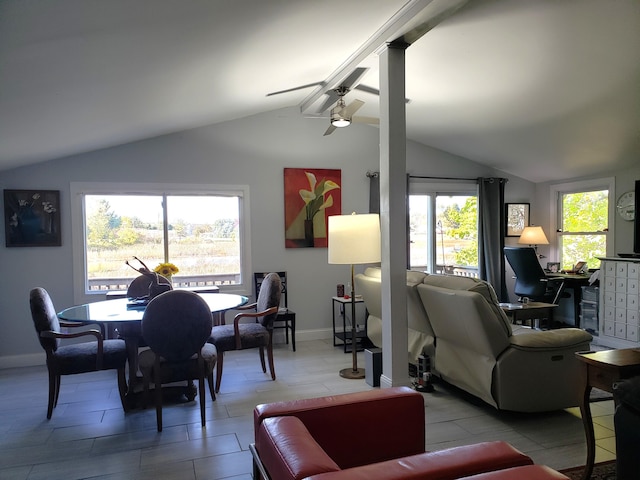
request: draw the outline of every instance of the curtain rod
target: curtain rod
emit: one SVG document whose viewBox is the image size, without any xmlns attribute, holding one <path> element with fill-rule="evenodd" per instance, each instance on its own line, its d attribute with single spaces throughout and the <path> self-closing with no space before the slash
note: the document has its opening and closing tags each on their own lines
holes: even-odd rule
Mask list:
<svg viewBox="0 0 640 480">
<path fill-rule="evenodd" d="M 461 181 L 468 181 L 479 182 L 483 177 L 470 178 L 450 177 L 428 176 L 423 176 L 413 175 L 409 174 L 409 178 L 426 179 L 444 180 Z M 369 178 L 375 178 L 379 177 L 379 172 L 366 171 L 366 176 Z M 487 177 L 488 180 L 492 181 L 497 180 L 502 182 L 506 182 L 509 180 L 505 178 Z"/>
<path fill-rule="evenodd" d="M 450 177 L 428 176 L 423 176 L 409 175 L 409 178 L 426 179 L 446 180 L 465 181 L 471 181 L 476 182 L 480 179 L 476 178 L 464 178 Z"/>
</svg>

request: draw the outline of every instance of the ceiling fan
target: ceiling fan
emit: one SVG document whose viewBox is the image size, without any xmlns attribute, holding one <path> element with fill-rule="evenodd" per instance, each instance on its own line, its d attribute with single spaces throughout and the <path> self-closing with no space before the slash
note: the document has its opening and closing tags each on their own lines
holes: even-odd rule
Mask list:
<svg viewBox="0 0 640 480">
<path fill-rule="evenodd" d="M 336 106 L 331 109 L 330 114 L 330 124 L 323 136 L 329 135 L 338 128 L 342 128 L 348 126 L 353 122 L 355 123 L 378 124 L 380 119 L 373 117 L 357 117 L 353 114 L 364 105 L 363 101 L 357 99 L 351 102 L 347 106 L 344 100 L 344 96 L 349 92 L 349 88 L 345 86 L 341 86 L 333 90 L 338 99 Z"/>
</svg>

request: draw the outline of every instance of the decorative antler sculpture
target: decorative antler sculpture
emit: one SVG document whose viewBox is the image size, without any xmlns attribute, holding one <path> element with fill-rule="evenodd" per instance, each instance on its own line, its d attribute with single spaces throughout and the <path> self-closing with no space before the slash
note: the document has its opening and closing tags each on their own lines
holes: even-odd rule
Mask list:
<svg viewBox="0 0 640 480">
<path fill-rule="evenodd" d="M 139 273 L 149 278 L 150 279 L 149 292 L 149 300 L 167 291 L 172 290 L 172 286 L 167 283 L 160 283 L 160 275 L 148 268 L 144 262 L 137 257 L 133 255 L 133 259 L 140 263 L 141 267 L 137 268 L 128 261 L 128 260 L 124 263 Z"/>
</svg>

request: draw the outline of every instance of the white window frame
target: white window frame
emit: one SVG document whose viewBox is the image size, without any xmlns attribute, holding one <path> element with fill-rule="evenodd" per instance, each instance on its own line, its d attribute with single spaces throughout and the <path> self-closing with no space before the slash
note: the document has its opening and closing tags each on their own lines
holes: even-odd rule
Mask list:
<svg viewBox="0 0 640 480">
<path fill-rule="evenodd" d="M 550 190 L 549 204 L 550 208 L 550 226 L 549 230 L 550 236 L 549 240 L 550 244 L 550 256 L 561 262 L 559 245 L 560 237 L 557 230 L 561 228 L 560 215 L 561 208 L 560 199 L 562 194 L 601 190 L 608 190 L 608 230 L 605 234 L 606 242 L 606 256 L 612 256 L 614 251 L 615 212 L 615 177 L 605 177 L 605 178 L 585 180 L 551 185 Z"/>
<path fill-rule="evenodd" d="M 462 182 L 449 182 L 435 181 L 431 179 L 410 178 L 409 185 L 409 195 L 429 195 L 429 205 L 427 215 L 427 220 L 429 223 L 429 240 L 427 246 L 427 252 L 429 265 L 427 265 L 428 271 L 432 272 L 436 272 L 436 260 L 437 256 L 435 251 L 437 239 L 436 236 L 435 215 L 436 205 L 436 196 L 461 195 L 478 196 L 478 187 L 476 181 Z"/>
<path fill-rule="evenodd" d="M 86 261 L 84 195 L 193 195 L 197 194 L 214 195 L 234 195 L 240 198 L 240 220 L 242 227 L 240 231 L 241 274 L 242 280 L 241 284 L 219 286 L 222 292 L 250 295 L 252 288 L 252 277 L 250 233 L 250 206 L 249 187 L 245 185 L 189 184 L 139 183 L 132 183 L 72 182 L 70 186 L 71 202 L 71 227 L 73 254 L 73 278 L 74 300 L 76 304 L 88 303 L 100 299 L 104 299 L 104 292 L 89 291 L 86 273 Z"/>
</svg>

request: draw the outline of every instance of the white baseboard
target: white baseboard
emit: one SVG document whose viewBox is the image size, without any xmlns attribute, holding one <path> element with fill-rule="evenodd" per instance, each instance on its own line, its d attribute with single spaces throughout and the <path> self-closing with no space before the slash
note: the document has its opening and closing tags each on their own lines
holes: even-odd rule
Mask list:
<svg viewBox="0 0 640 480">
<path fill-rule="evenodd" d="M 44 352 L 39 353 L 9 356 L 0 356 L 0 369 L 14 368 L 34 366 L 46 365 L 46 356 Z M 311 330 L 296 330 L 296 342 L 305 341 L 331 339 L 333 333 L 331 329 L 315 329 Z M 274 341 L 277 343 L 285 343 L 285 334 L 283 330 L 277 329 L 274 333 Z"/>
<path fill-rule="evenodd" d="M 331 339 L 333 333 L 332 329 L 315 329 L 311 330 L 296 330 L 296 342 L 302 341 L 321 340 Z M 285 339 L 285 333 L 283 329 L 276 329 L 274 332 L 274 342 L 279 343 L 284 343 Z"/>
<path fill-rule="evenodd" d="M 44 352 L 39 353 L 29 354 L 9 356 L 4 356 L 0 357 L 0 369 L 14 368 L 35 366 L 46 365 L 46 356 Z"/>
</svg>

